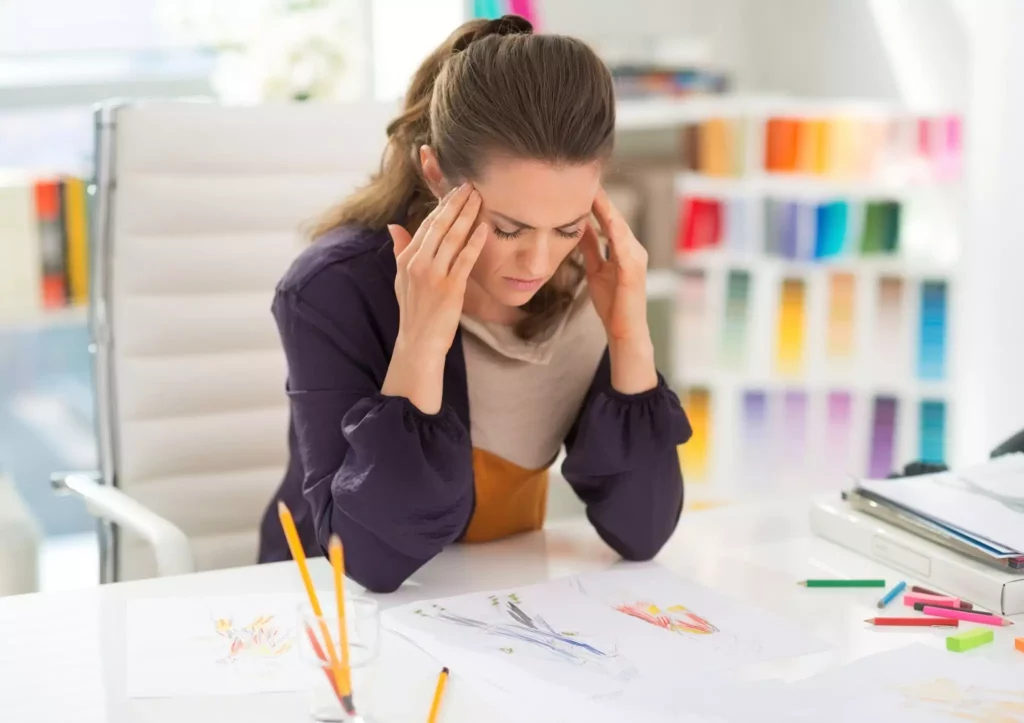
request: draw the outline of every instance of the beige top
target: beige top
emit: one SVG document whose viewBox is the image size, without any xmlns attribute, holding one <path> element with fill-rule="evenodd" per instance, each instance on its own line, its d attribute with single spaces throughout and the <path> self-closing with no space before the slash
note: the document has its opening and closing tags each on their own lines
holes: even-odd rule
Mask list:
<svg viewBox="0 0 1024 723">
<path fill-rule="evenodd" d="M 471 439 L 474 448 L 484 450 L 528 470 L 545 469 L 554 461 L 572 424 L 577 417 L 607 344 L 606 335 L 583 281 L 567 313 L 542 339 L 526 341 L 517 338 L 512 327 L 483 321 L 464 314 L 461 320 L 471 423 Z"/>
</svg>

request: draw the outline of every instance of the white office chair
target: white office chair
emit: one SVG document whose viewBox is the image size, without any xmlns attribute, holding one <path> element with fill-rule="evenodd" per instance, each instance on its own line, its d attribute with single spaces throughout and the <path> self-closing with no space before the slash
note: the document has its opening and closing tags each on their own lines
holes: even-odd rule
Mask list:
<svg viewBox="0 0 1024 723">
<path fill-rule="evenodd" d="M 393 104 L 318 105 L 312 104 L 230 108 L 207 103 L 163 102 L 104 106 L 96 114 L 97 161 L 93 279 L 90 321 L 94 350 L 100 472 L 54 475 L 55 487 L 81 496 L 100 520 L 101 581 L 106 582 L 255 563 L 260 517 L 282 477 L 287 457 L 287 402 L 284 392 L 285 362 L 270 310 L 274 285 L 306 241 L 301 227 L 362 183 L 379 164 L 387 123 L 397 110 Z"/>
</svg>

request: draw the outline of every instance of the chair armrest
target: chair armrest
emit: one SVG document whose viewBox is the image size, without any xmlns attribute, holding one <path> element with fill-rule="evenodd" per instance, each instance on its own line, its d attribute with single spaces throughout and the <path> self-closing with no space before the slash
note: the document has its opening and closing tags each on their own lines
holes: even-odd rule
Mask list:
<svg viewBox="0 0 1024 723">
<path fill-rule="evenodd" d="M 186 574 L 196 571 L 189 539 L 180 528 L 155 513 L 120 490 L 110 485 L 101 484 L 97 474 L 84 472 L 70 473 L 61 473 L 51 476 L 51 484 L 58 493 L 73 494 L 83 499 L 92 514 L 127 528 L 143 537 L 153 548 L 159 576 Z"/>
</svg>

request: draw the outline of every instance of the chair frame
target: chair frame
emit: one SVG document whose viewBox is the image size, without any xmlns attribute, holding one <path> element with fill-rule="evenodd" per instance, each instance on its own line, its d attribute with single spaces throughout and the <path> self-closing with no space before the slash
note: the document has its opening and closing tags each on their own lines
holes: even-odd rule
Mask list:
<svg viewBox="0 0 1024 723">
<path fill-rule="evenodd" d="M 93 192 L 96 198 L 92 237 L 93 241 L 88 318 L 90 342 L 95 388 L 95 428 L 98 445 L 99 471 L 57 473 L 51 476 L 51 484 L 59 493 L 75 495 L 83 499 L 91 512 L 97 517 L 101 583 L 117 582 L 118 577 L 119 526 L 129 528 L 152 545 L 159 576 L 190 573 L 195 570 L 190 543 L 184 532 L 119 489 L 117 477 L 119 458 L 114 427 L 117 417 L 114 346 L 110 264 L 114 245 L 113 232 L 113 210 L 116 203 L 116 132 L 118 111 L 131 105 L 120 100 L 98 105 L 94 111 L 95 171 Z"/>
</svg>

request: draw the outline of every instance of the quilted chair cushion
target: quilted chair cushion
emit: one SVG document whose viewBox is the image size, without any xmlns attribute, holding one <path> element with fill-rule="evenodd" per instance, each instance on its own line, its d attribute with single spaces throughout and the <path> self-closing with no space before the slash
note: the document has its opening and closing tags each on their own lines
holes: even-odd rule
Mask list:
<svg viewBox="0 0 1024 723">
<path fill-rule="evenodd" d="M 114 465 L 119 488 L 182 528 L 191 539 L 198 568 L 209 569 L 254 563 L 259 518 L 282 476 L 287 457 L 287 403 L 284 393 L 285 363 L 269 308 L 275 283 L 306 241 L 302 227 L 365 181 L 378 166 L 385 141 L 384 127 L 396 109 L 390 104 L 229 107 L 198 103 L 164 103 L 119 107 L 113 117 L 113 189 L 110 222 L 106 254 L 112 347 L 112 406 Z M 156 574 L 148 545 L 121 530 L 118 579 L 132 579 Z"/>
</svg>

